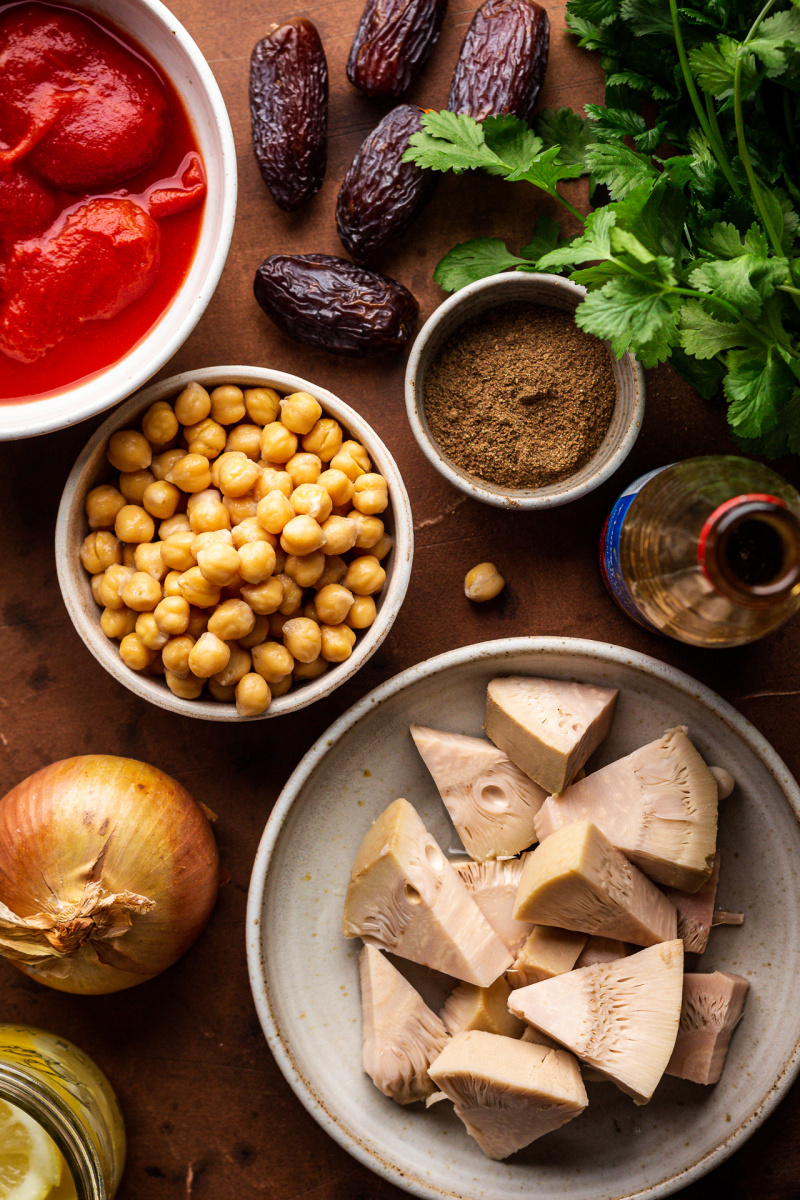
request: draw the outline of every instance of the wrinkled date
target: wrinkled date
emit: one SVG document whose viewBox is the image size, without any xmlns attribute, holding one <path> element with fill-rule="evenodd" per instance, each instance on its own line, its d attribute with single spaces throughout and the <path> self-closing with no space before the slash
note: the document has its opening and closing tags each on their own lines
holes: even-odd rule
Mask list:
<svg viewBox="0 0 800 1200">
<path fill-rule="evenodd" d="M 526 121 L 530 120 L 545 76 L 549 43 L 549 21 L 546 11 L 533 0 L 487 0 L 475 14 L 465 37 L 454 73 L 447 108 L 454 113 L 465 113 L 480 121 L 491 115 L 513 114 Z"/>
<path fill-rule="evenodd" d="M 397 282 L 379 273 L 362 268 L 342 258 L 321 254 L 275 254 L 266 258 L 255 275 L 254 292 L 259 305 L 283 332 L 302 342 L 342 354 L 361 356 L 400 352 L 410 338 L 418 313 L 418 303 L 409 291 Z"/>
<path fill-rule="evenodd" d="M 416 80 L 431 54 L 439 35 L 447 7 L 447 0 L 367 0 L 352 45 L 346 68 L 348 80 L 368 96 L 401 98 Z"/>
<path fill-rule="evenodd" d="M 417 106 L 403 105 L 392 110 L 366 139 L 352 162 L 339 192 L 336 209 L 337 230 L 345 249 L 355 259 L 364 259 L 377 252 L 394 237 L 405 231 L 431 197 L 435 186 L 435 176 L 415 164 L 402 161 L 410 136 L 421 128 L 421 111 Z"/>
<path fill-rule="evenodd" d="M 286 22 L 256 44 L 252 53 L 250 67 L 250 106 L 253 144 L 260 171 L 277 204 L 285 211 L 295 211 L 320 189 L 325 175 L 327 154 L 328 75 L 325 55 L 317 30 L 310 20 L 300 17 Z"/>
</svg>

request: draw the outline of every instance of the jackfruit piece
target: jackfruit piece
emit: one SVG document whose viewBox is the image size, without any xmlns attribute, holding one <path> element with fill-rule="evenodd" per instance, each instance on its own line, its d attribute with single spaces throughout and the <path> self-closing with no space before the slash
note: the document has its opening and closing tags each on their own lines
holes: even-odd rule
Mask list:
<svg viewBox="0 0 800 1200">
<path fill-rule="evenodd" d="M 562 1050 L 565 1048 L 545 1034 L 529 1025 L 525 1025 L 524 1032 L 519 1040 L 523 1042 L 528 1042 L 552 1049 Z"/>
<path fill-rule="evenodd" d="M 618 939 L 599 937 L 589 937 L 575 964 L 575 970 L 598 963 L 616 961 L 627 956 L 628 951 L 626 943 Z"/>
<path fill-rule="evenodd" d="M 511 965 L 511 954 L 487 921 L 413 807 L 405 799 L 398 799 L 377 818 L 363 839 L 356 858 L 345 900 L 342 927 L 345 937 L 361 937 L 365 942 L 479 986 L 488 986 Z"/>
<path fill-rule="evenodd" d="M 468 983 L 460 983 L 449 996 L 440 1013 L 441 1021 L 449 1034 L 454 1035 L 465 1030 L 479 1030 L 518 1039 L 524 1031 L 525 1025 L 508 1011 L 508 1000 L 511 989 L 503 976 L 487 988 L 480 988 Z"/>
<path fill-rule="evenodd" d="M 430 772 L 449 814 L 467 852 L 475 859 L 486 860 L 515 855 L 535 843 L 534 817 L 548 794 L 512 763 L 508 756 L 486 739 L 460 735 L 412 725 L 410 731 L 419 752 Z"/>
<path fill-rule="evenodd" d="M 359 955 L 362 1008 L 362 1061 L 364 1071 L 387 1097 L 402 1105 L 426 1099 L 435 1089 L 427 1069 L 443 1048 L 449 1036 L 441 1020 L 425 1003 L 413 987 L 380 951 L 366 944 Z"/>
<path fill-rule="evenodd" d="M 514 918 L 648 946 L 675 938 L 677 925 L 676 910 L 658 888 L 612 844 L 598 828 L 584 820 L 563 827 L 550 836 L 529 855 L 522 873 Z"/>
<path fill-rule="evenodd" d="M 587 940 L 587 935 L 544 925 L 535 925 L 529 936 L 519 951 L 513 965 L 505 975 L 512 988 L 520 988 L 565 972 L 572 970 Z"/>
<path fill-rule="evenodd" d="M 532 923 L 515 920 L 513 916 L 518 886 L 527 855 L 506 861 L 494 860 L 483 862 L 460 861 L 451 863 L 489 923 L 513 955 L 517 953 L 531 931 Z"/>
<path fill-rule="evenodd" d="M 684 977 L 679 1029 L 674 1049 L 666 1070 L 668 1074 L 702 1084 L 715 1084 L 721 1076 L 733 1032 L 741 1019 L 750 982 L 741 976 L 716 971 L 709 974 L 687 973 Z"/>
<path fill-rule="evenodd" d="M 472 1029 L 456 1035 L 430 1067 L 430 1074 L 436 1085 L 453 1101 L 455 1111 L 488 1158 L 501 1160 L 579 1115 L 588 1103 L 577 1062 L 569 1053 Z"/>
<path fill-rule="evenodd" d="M 584 1062 L 614 1082 L 638 1104 L 647 1104 L 664 1072 L 675 1045 L 681 1009 L 683 970 L 683 942 L 674 938 L 615 962 L 594 964 L 512 992 L 508 1003 L 512 1012 L 568 1048 Z"/>
<path fill-rule="evenodd" d="M 540 842 L 556 830 L 577 820 L 590 819 L 627 857 L 656 882 L 691 892 L 697 891 L 711 874 L 716 846 L 718 788 L 714 776 L 681 728 L 667 730 L 662 737 L 587 776 L 564 791 L 561 796 L 549 796 L 534 821 Z"/>
<path fill-rule="evenodd" d="M 724 768 L 712 766 L 709 768 L 717 783 L 718 795 L 718 799 L 722 800 L 728 798 L 731 794 L 735 786 L 735 780 L 732 774 Z"/>
<path fill-rule="evenodd" d="M 718 851 L 714 859 L 712 874 L 697 892 L 692 893 L 669 887 L 661 888 L 665 895 L 676 907 L 678 920 L 677 929 L 678 936 L 682 938 L 686 952 L 702 953 L 706 948 L 710 932 L 714 919 L 714 909 L 720 869 L 720 855 Z"/>
<path fill-rule="evenodd" d="M 561 792 L 609 732 L 618 693 L 616 689 L 558 680 L 514 676 L 492 680 L 488 685 L 485 719 L 485 729 L 488 736 L 521 770 L 549 793 Z"/>
</svg>

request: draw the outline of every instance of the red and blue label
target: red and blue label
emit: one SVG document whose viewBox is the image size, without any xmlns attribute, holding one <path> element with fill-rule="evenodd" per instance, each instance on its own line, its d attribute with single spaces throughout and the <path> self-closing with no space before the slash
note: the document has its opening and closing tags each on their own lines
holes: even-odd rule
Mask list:
<svg viewBox="0 0 800 1200">
<path fill-rule="evenodd" d="M 647 473 L 636 480 L 622 493 L 611 509 L 601 532 L 599 544 L 599 565 L 602 578 L 612 597 L 629 616 L 643 627 L 653 632 L 661 632 L 645 618 L 634 601 L 623 574 L 620 561 L 620 537 L 629 508 L 644 485 L 666 468 L 661 467 Z"/>
</svg>

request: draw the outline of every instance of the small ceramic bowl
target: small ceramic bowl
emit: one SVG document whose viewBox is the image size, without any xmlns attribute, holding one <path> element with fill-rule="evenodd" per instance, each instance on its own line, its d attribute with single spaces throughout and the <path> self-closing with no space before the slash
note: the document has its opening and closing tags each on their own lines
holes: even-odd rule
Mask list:
<svg viewBox="0 0 800 1200">
<path fill-rule="evenodd" d="M 616 471 L 629 453 L 639 433 L 644 411 L 644 378 L 641 365 L 627 352 L 620 361 L 609 351 L 617 392 L 616 403 L 606 436 L 594 456 L 577 472 L 563 481 L 536 488 L 514 489 L 498 486 L 464 471 L 447 456 L 431 433 L 424 410 L 424 382 L 428 366 L 446 341 L 462 324 L 488 310 L 509 303 L 522 301 L 573 312 L 586 294 L 585 289 L 560 277 L 546 274 L 516 272 L 497 275 L 467 286 L 448 299 L 432 314 L 417 336 L 408 361 L 405 382 L 406 407 L 412 430 L 421 449 L 432 464 L 449 482 L 471 497 L 499 507 L 518 509 L 539 509 L 559 506 L 581 497 L 597 487 Z"/>
<path fill-rule="evenodd" d="M 202 158 L 207 178 L 207 195 L 194 259 L 180 288 L 151 330 L 122 359 L 101 372 L 37 400 L 0 404 L 0 441 L 39 435 L 69 426 L 110 408 L 137 390 L 168 361 L 191 333 L 213 295 L 226 261 L 233 231 L 237 192 L 236 152 L 230 121 L 222 95 L 209 66 L 192 38 L 160 0 L 81 0 L 75 7 L 108 20 L 144 48 L 171 82 L 184 104 Z"/>
<path fill-rule="evenodd" d="M 387 572 L 383 590 L 376 596 L 377 616 L 372 626 L 359 634 L 350 659 L 332 666 L 316 680 L 295 684 L 289 692 L 273 700 L 263 719 L 298 710 L 329 694 L 357 672 L 383 642 L 401 607 L 410 577 L 413 552 L 413 522 L 407 491 L 393 457 L 375 432 L 356 411 L 325 389 L 291 374 L 244 366 L 219 366 L 183 373 L 150 386 L 123 404 L 94 434 L 77 461 L 65 485 L 57 520 L 55 546 L 59 583 L 70 618 L 90 652 L 113 677 L 139 697 L 175 714 L 217 721 L 241 721 L 235 705 L 206 697 L 191 701 L 174 696 L 162 678 L 129 669 L 119 657 L 119 643 L 106 637 L 100 626 L 101 611 L 92 594 L 89 577 L 79 558 L 80 546 L 89 531 L 84 511 L 85 496 L 92 487 L 111 480 L 115 474 L 105 455 L 110 436 L 117 430 L 136 427 L 147 408 L 158 400 L 173 400 L 188 383 L 195 380 L 209 390 L 229 382 L 245 387 L 272 387 L 283 395 L 302 390 L 316 397 L 325 415 L 335 418 L 352 437 L 363 443 L 377 471 L 387 479 L 390 505 L 381 517 L 395 544 L 382 565 Z"/>
</svg>

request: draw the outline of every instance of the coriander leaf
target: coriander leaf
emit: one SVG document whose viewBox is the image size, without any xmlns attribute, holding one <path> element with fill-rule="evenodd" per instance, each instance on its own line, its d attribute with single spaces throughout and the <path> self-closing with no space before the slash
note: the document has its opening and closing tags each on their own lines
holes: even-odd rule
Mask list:
<svg viewBox="0 0 800 1200">
<path fill-rule="evenodd" d="M 746 98 L 754 94 L 759 82 L 754 59 L 752 54 L 743 50 L 739 42 L 727 36 L 721 36 L 716 43 L 709 42 L 691 51 L 689 57 L 691 69 L 703 91 L 719 99 L 726 99 L 733 95 L 734 85 L 734 74 L 738 60 L 742 58 L 742 94 Z"/>
<path fill-rule="evenodd" d="M 673 36 L 673 28 L 668 4 L 653 3 L 653 0 L 622 0 L 620 7 L 620 14 L 638 36 L 642 36 L 652 34 L 667 38 L 671 45 Z"/>
<path fill-rule="evenodd" d="M 595 136 L 600 140 L 617 141 L 620 136 L 633 136 L 638 150 L 648 153 L 655 151 L 664 139 L 665 123 L 661 122 L 649 129 L 642 114 L 633 109 L 589 104 L 584 107 L 595 124 Z"/>
<path fill-rule="evenodd" d="M 618 358 L 621 350 L 630 350 L 638 356 L 645 367 L 654 366 L 668 357 L 671 349 L 678 341 L 677 317 L 681 299 L 653 283 L 633 277 L 619 277 L 610 281 L 598 290 L 591 291 L 576 312 L 576 323 L 587 332 L 601 338 L 612 339 Z"/>
<path fill-rule="evenodd" d="M 535 119 L 534 124 L 535 131 L 542 140 L 544 147 L 548 149 L 555 145 L 560 146 L 559 161 L 569 164 L 585 164 L 585 151 L 594 139 L 592 124 L 568 107 L 561 107 L 557 109 L 546 109 L 541 111 Z"/>
<path fill-rule="evenodd" d="M 581 0 L 580 6 L 581 14 L 586 20 L 601 24 L 609 22 L 616 18 L 618 10 L 618 0 Z"/>
<path fill-rule="evenodd" d="M 619 277 L 620 269 L 616 263 L 607 261 L 595 264 L 591 266 L 572 271 L 569 276 L 571 281 L 584 286 L 601 285 L 614 278 Z"/>
<path fill-rule="evenodd" d="M 630 149 L 620 141 L 617 145 L 597 143 L 587 149 L 586 162 L 592 174 L 593 184 L 606 184 L 614 199 L 620 199 L 647 179 L 656 180 L 658 173 L 648 158 Z"/>
<path fill-rule="evenodd" d="M 757 317 L 765 300 L 774 293 L 776 287 L 787 279 L 788 264 L 786 259 L 770 259 L 756 258 L 745 254 L 738 258 L 726 260 L 718 259 L 707 262 L 691 272 L 689 278 L 692 286 L 702 291 L 706 291 L 736 306 L 741 312 L 743 317 L 751 319 Z"/>
<path fill-rule="evenodd" d="M 445 110 L 439 112 L 427 112 L 422 115 L 422 130 L 411 135 L 408 148 L 403 157 L 403 161 L 414 162 L 423 167 L 444 172 L 451 170 L 457 173 L 470 169 L 502 166 L 500 160 L 486 145 L 481 124 L 465 114 L 457 115 Z"/>
<path fill-rule="evenodd" d="M 456 291 L 468 284 L 522 264 L 524 260 L 510 253 L 501 239 L 487 238 L 479 238 L 454 246 L 438 264 L 433 275 L 434 281 L 445 291 Z"/>
<path fill-rule="evenodd" d="M 606 88 L 627 87 L 633 90 L 645 92 L 651 98 L 657 100 L 666 100 L 670 98 L 670 92 L 652 80 L 634 71 L 628 70 L 622 70 L 606 75 Z"/>
<path fill-rule="evenodd" d="M 541 152 L 525 166 L 509 171 L 506 177 L 509 182 L 526 181 L 552 194 L 556 193 L 557 183 L 564 179 L 576 178 L 584 174 L 585 168 L 577 163 L 572 165 L 559 161 L 559 146 L 554 146 L 549 149 Z"/>
<path fill-rule="evenodd" d="M 485 144 L 502 162 L 501 166 L 485 168 L 492 174 L 508 174 L 527 167 L 539 154 L 543 147 L 543 142 L 526 123 L 512 115 L 491 116 L 482 123 Z"/>
<path fill-rule="evenodd" d="M 590 262 L 595 259 L 603 259 L 611 257 L 611 246 L 610 233 L 616 219 L 616 214 L 608 208 L 594 210 L 587 218 L 584 234 L 567 244 L 563 244 L 541 257 L 538 263 L 539 270 L 548 270 L 553 267 Z"/>
<path fill-rule="evenodd" d="M 765 356 L 757 357 L 746 351 L 730 351 L 726 361 L 728 372 L 724 381 L 724 391 L 729 403 L 728 415 L 730 423 L 739 435 L 746 438 L 754 438 L 777 427 L 779 417 L 778 409 L 791 397 L 793 379 L 785 364 L 767 349 Z"/>
<path fill-rule="evenodd" d="M 708 360 L 699 360 L 688 355 L 679 345 L 673 349 L 670 358 L 670 363 L 682 378 L 692 386 L 706 399 L 713 399 L 720 391 L 725 373 L 724 365 L 715 357 Z"/>
<path fill-rule="evenodd" d="M 721 320 L 707 312 L 700 301 L 690 299 L 682 307 L 680 317 L 680 344 L 687 353 L 700 360 L 710 360 L 720 353 L 734 348 L 749 347 L 757 353 L 762 349 L 760 343 L 741 322 Z"/>
<path fill-rule="evenodd" d="M 758 57 L 767 69 L 767 74 L 771 79 L 784 73 L 789 65 L 789 56 L 787 50 L 800 50 L 800 12 L 790 9 L 770 15 L 762 23 L 756 36 L 748 42 L 748 49 Z"/>
<path fill-rule="evenodd" d="M 561 231 L 559 223 L 555 219 L 547 217 L 540 217 L 536 223 L 533 237 L 529 243 L 521 249 L 520 254 L 523 258 L 536 261 L 545 254 L 556 248 L 560 238 Z"/>
</svg>

